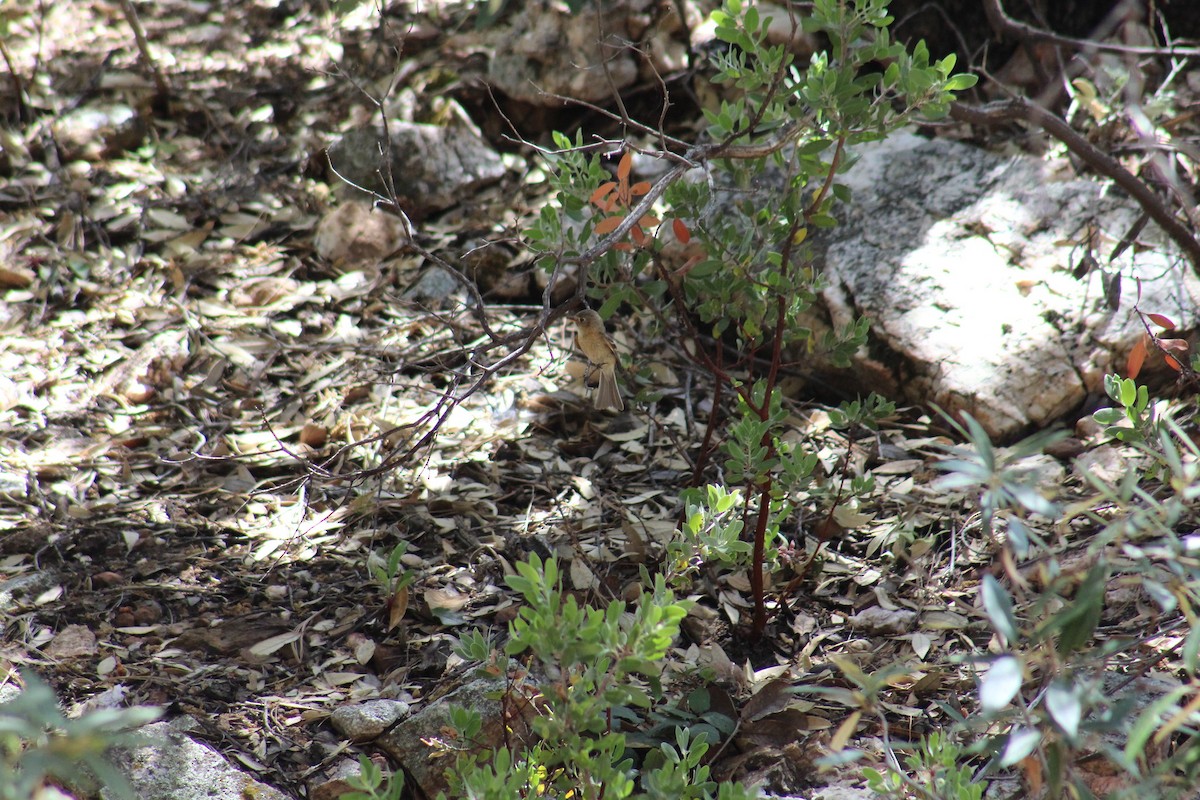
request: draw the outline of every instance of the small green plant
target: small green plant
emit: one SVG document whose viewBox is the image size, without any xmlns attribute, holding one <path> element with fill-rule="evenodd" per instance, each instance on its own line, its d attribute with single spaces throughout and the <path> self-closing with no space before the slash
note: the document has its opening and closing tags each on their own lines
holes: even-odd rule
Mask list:
<svg viewBox="0 0 1200 800">
<path fill-rule="evenodd" d="M 667 543 L 666 574 L 669 582 L 676 587 L 686 586 L 695 572 L 704 564 L 731 564 L 744 563 L 753 546 L 743 538 L 744 523 L 739 513 L 742 500 L 740 490 L 729 491 L 718 485 L 709 485 L 684 497 L 687 504 L 683 524 L 678 534 Z"/>
<path fill-rule="evenodd" d="M 530 672 L 546 676 L 538 685 L 537 714 L 530 724 L 536 739 L 525 748 L 463 755 L 452 772 L 452 797 L 493 798 L 500 800 L 521 796 L 574 797 L 589 800 L 633 798 L 720 798 L 731 800 L 756 796 L 738 784 L 717 784 L 702 761 L 708 742 L 677 729 L 673 744 L 663 743 L 637 766 L 628 745 L 626 729 L 640 725 L 663 694 L 660 681 L 664 658 L 689 604 L 675 598 L 662 576 L 646 580 L 651 587 L 634 607 L 617 600 L 603 608 L 588 608 L 563 589 L 557 560 L 534 558 L 518 565 L 507 581 L 525 602 L 510 628 L 506 656 L 529 656 L 535 664 Z M 459 709 L 453 717 L 460 741 L 469 742 L 481 727 L 478 713 Z M 480 636 L 465 637 L 459 655 L 485 656 L 486 641 Z"/>
<path fill-rule="evenodd" d="M 1100 409 L 1093 414 L 1093 418 L 1104 427 L 1106 436 L 1126 442 L 1145 442 L 1153 435 L 1156 427 L 1157 415 L 1155 409 L 1151 407 L 1147 386 L 1138 386 L 1133 379 L 1111 374 L 1105 376 L 1104 382 L 1106 393 L 1119 407 Z"/>
<path fill-rule="evenodd" d="M 957 429 L 969 442 L 939 466 L 948 473 L 941 486 L 976 489 L 985 532 L 1001 520 L 1009 535 L 999 544 L 1003 576 L 985 575 L 979 585 L 982 609 L 996 636 L 989 654 L 967 658 L 979 677 L 974 713 L 962 713 L 968 706 L 942 707 L 953 722 L 940 741 L 929 736 L 903 769 L 868 773 L 873 788 L 892 797 L 953 800 L 977 797 L 980 777 L 1018 769 L 1030 795 L 1053 797 L 1093 797 L 1094 767 L 1118 777 L 1121 798 L 1190 796 L 1200 775 L 1199 725 L 1191 712 L 1197 702 L 1194 685 L 1158 682 L 1160 696 L 1152 700 L 1122 672 L 1143 642 L 1138 638 L 1097 637 L 1115 588 L 1137 588 L 1157 607 L 1157 612 L 1186 632 L 1177 662 L 1193 682 L 1200 669 L 1200 563 L 1184 532 L 1194 530 L 1194 502 L 1200 495 L 1200 447 L 1176 424 L 1165 406 L 1126 446 L 1153 457 L 1138 463 L 1153 470 L 1133 468 L 1113 486 L 1091 473 L 1086 476 L 1092 495 L 1087 504 L 1063 507 L 1044 497 L 1023 462 L 1049 441 L 1048 435 L 1033 436 L 1000 455 L 976 421 L 968 417 Z M 1135 417 L 1152 406 L 1145 392 L 1114 377 L 1109 384 L 1116 399 L 1124 398 Z M 1034 530 L 1074 531 L 1075 545 Z M 966 762 L 984 762 L 968 771 Z"/>
<path fill-rule="evenodd" d="M 346 783 L 353 790 L 340 796 L 342 800 L 399 800 L 403 795 L 404 777 L 399 772 L 384 776 L 381 769 L 365 755 L 361 755 L 359 759 L 360 771 L 358 775 L 348 778 Z"/>
<path fill-rule="evenodd" d="M 882 773 L 869 767 L 863 771 L 871 790 L 882 795 L 900 798 L 917 798 L 921 800 L 981 800 L 987 786 L 985 782 L 975 780 L 974 770 L 960 763 L 969 756 L 962 748 L 953 743 L 946 734 L 932 733 L 923 739 L 911 754 L 906 755 L 905 765 L 913 777 L 893 769 Z"/>
<path fill-rule="evenodd" d="M 156 708 L 102 709 L 89 712 L 76 719 L 67 719 L 59 709 L 58 700 L 51 688 L 34 675 L 26 673 L 23 677 L 25 689 L 13 700 L 0 706 L 0 800 L 28 800 L 53 782 L 84 789 L 100 784 L 119 797 L 133 799 L 134 793 L 126 778 L 104 757 L 113 746 L 138 744 L 145 739 L 130 731 L 158 718 L 162 711 Z"/>
<path fill-rule="evenodd" d="M 1024 462 L 1067 435 L 1066 431 L 1043 431 L 1026 438 L 1009 449 L 1002 458 L 998 455 L 983 427 L 969 414 L 963 413 L 965 427 L 942 411 L 943 417 L 970 443 L 971 447 L 952 447 L 950 451 L 958 457 L 937 462 L 936 467 L 949 473 L 937 483 L 940 488 L 949 490 L 976 487 L 980 490 L 979 504 L 984 533 L 992 535 L 996 520 L 1003 519 L 1008 543 L 1019 556 L 1024 557 L 1032 546 L 1044 544 L 1036 531 L 1025 523 L 1025 515 L 1033 513 L 1051 520 L 1058 514 L 1058 507 L 1044 496 L 1036 482 L 1037 474 Z"/>
<path fill-rule="evenodd" d="M 372 552 L 368 560 L 369 570 L 372 576 L 388 596 L 392 596 L 409 586 L 415 577 L 412 571 L 401 569 L 402 560 L 408 549 L 408 542 L 401 541 L 397 543 L 385 558 L 380 552 Z"/>
<path fill-rule="evenodd" d="M 895 403 L 873 392 L 866 399 L 843 402 L 836 408 L 830 409 L 829 413 L 831 424 L 838 429 L 847 429 L 855 427 L 864 428 L 872 431 L 877 430 L 881 422 L 894 416 L 896 411 Z"/>
<path fill-rule="evenodd" d="M 1151 402 L 1147 386 L 1136 383 L 1133 379 L 1110 374 L 1105 377 L 1106 393 L 1120 406 L 1101 409 L 1093 413 L 1093 419 L 1104 427 L 1104 434 L 1112 439 L 1128 444 L 1144 458 L 1141 464 L 1147 478 L 1156 478 L 1163 474 L 1177 475 L 1187 471 L 1187 466 L 1179 461 L 1182 452 L 1191 449 L 1191 439 L 1185 436 L 1171 417 L 1171 405 L 1165 401 Z"/>
<path fill-rule="evenodd" d="M 408 588 L 416 577 L 411 570 L 402 569 L 402 558 L 407 553 L 408 543 L 401 541 L 396 544 L 385 558 L 381 553 L 374 551 L 368 556 L 368 568 L 372 576 L 384 592 L 388 614 L 387 629 L 390 631 L 398 626 L 406 613 L 409 597 Z"/>
</svg>

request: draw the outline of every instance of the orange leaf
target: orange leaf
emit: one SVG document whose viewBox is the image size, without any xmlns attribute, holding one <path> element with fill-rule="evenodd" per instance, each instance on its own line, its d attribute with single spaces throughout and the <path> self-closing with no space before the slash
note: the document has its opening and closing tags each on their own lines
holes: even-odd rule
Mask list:
<svg viewBox="0 0 1200 800">
<path fill-rule="evenodd" d="M 690 231 L 685 223 L 679 219 L 674 219 L 672 223 L 672 229 L 678 241 L 683 245 L 687 245 L 690 240 Z"/>
<path fill-rule="evenodd" d="M 1176 327 L 1174 322 L 1166 316 L 1155 313 L 1151 313 L 1146 315 L 1150 320 L 1161 327 L 1165 330 L 1172 330 Z"/>
<path fill-rule="evenodd" d="M 646 241 L 646 236 L 640 227 L 636 226 L 630 230 L 631 237 L 638 246 L 643 246 Z"/>
<path fill-rule="evenodd" d="M 702 254 L 697 254 L 688 259 L 680 268 L 676 270 L 674 274 L 678 276 L 686 275 L 692 268 L 704 260 L 705 256 Z"/>
<path fill-rule="evenodd" d="M 589 198 L 589 202 L 596 205 L 601 205 L 601 201 L 613 191 L 617 187 L 615 182 L 610 181 L 602 184 L 597 188 Z"/>
<path fill-rule="evenodd" d="M 652 215 L 644 215 L 639 221 L 638 225 L 645 228 L 654 227 L 660 224 L 660 220 L 656 217 Z"/>
<path fill-rule="evenodd" d="M 1139 374 L 1147 354 L 1147 347 L 1144 339 L 1137 342 L 1131 351 L 1127 360 L 1126 371 L 1127 378 L 1134 379 Z"/>
<path fill-rule="evenodd" d="M 621 242 L 613 245 L 613 249 L 623 252 L 632 252 L 635 248 L 630 244 L 626 242 Z"/>
<path fill-rule="evenodd" d="M 623 183 L 627 183 L 629 175 L 631 171 L 632 163 L 632 152 L 627 150 L 620 160 L 617 171 L 617 178 Z"/>
<path fill-rule="evenodd" d="M 402 587 L 389 598 L 387 603 L 388 611 L 388 631 L 394 630 L 401 622 L 406 612 L 409 601 L 409 593 L 407 587 Z"/>
<path fill-rule="evenodd" d="M 1164 355 L 1164 360 L 1168 366 L 1178 372 L 1182 372 L 1182 366 L 1177 360 L 1172 357 L 1168 355 Z"/>
<path fill-rule="evenodd" d="M 650 191 L 652 184 L 648 180 L 634 184 L 629 191 L 632 196 L 642 195 L 646 194 Z"/>
<path fill-rule="evenodd" d="M 1027 757 L 1020 762 L 1020 767 L 1024 774 L 1025 780 L 1031 796 L 1037 796 L 1040 792 L 1044 782 L 1044 778 L 1041 767 L 1041 762 L 1036 756 L 1032 755 Z"/>
<path fill-rule="evenodd" d="M 617 228 L 623 222 L 625 218 L 620 216 L 612 216 L 604 219 L 595 226 L 594 231 L 597 235 L 603 235 L 611 232 Z"/>
</svg>

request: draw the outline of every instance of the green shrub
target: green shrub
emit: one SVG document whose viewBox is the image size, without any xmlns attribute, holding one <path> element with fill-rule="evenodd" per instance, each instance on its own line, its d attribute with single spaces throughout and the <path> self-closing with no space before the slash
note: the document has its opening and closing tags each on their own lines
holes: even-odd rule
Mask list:
<svg viewBox="0 0 1200 800">
<path fill-rule="evenodd" d="M 882 138 L 915 119 L 944 117 L 955 92 L 975 84 L 974 76 L 953 74 L 954 57 L 932 62 L 923 42 L 910 51 L 890 39 L 887 0 L 819 0 L 795 24 L 831 43 L 802 65 L 785 46 L 767 44 L 768 19 L 753 5 L 731 0 L 712 14 L 717 38 L 728 46 L 712 57 L 716 83 L 725 86 L 725 99 L 705 112 L 707 142 L 668 156 L 676 165 L 655 184 L 630 182 L 630 152 L 622 159 L 614 182 L 597 156 L 588 157 L 582 134 L 555 137 L 561 151 L 549 156 L 556 203 L 543 209 L 528 238 L 549 269 L 576 262 L 603 316 L 626 304 L 652 325 L 670 326 L 691 359 L 714 378 L 713 414 L 721 419 L 720 399 L 731 392 L 738 402 L 719 440 L 729 487 L 691 491 L 681 499 L 688 512 L 687 542 L 669 553 L 676 576 L 686 575 L 693 559 L 714 556 L 749 569 L 755 606 L 750 636 L 761 637 L 767 623 L 763 575 L 783 544 L 780 528 L 793 516 L 800 493 L 818 497 L 829 511 L 871 487 L 864 475 L 846 492 L 814 480 L 815 456 L 785 441 L 790 428 L 780 383 L 794 354 L 821 350 L 831 364 L 844 364 L 866 341 L 868 323 L 864 318 L 817 336 L 807 319 L 824 284 L 807 240 L 811 231 L 837 225 L 838 204 L 851 201 L 850 189 L 837 178 L 854 163 L 852 146 Z M 663 245 L 667 229 L 694 254 L 684 265 L 668 264 Z M 839 419 L 870 422 L 887 404 L 872 402 L 847 407 Z M 734 547 L 732 519 L 740 520 L 749 549 Z M 768 184 L 765 196 L 736 200 L 746 186 Z M 683 179 L 692 166 L 712 169 L 706 180 Z M 659 198 L 668 227 L 649 208 Z M 696 459 L 699 472 L 714 453 L 705 451 Z"/>
<path fill-rule="evenodd" d="M 468 754 L 459 758 L 452 775 L 450 797 L 504 800 L 520 796 L 570 796 L 589 800 L 633 798 L 748 798 L 757 796 L 737 783 L 717 784 L 700 762 L 709 745 L 703 736 L 693 738 L 686 729 L 677 728 L 674 743 L 663 743 L 636 766 L 624 728 L 642 723 L 652 705 L 662 699 L 661 673 L 664 659 L 690 604 L 675 598 L 662 576 L 646 580 L 652 586 L 632 608 L 617 600 L 603 608 L 586 607 L 563 589 L 557 560 L 519 562 L 508 582 L 525 603 L 510 627 L 506 655 L 532 657 L 532 674 L 546 676 L 538 682 L 538 713 L 531 723 L 536 740 L 527 747 Z M 481 636 L 476 633 L 463 638 L 459 655 L 490 663 L 495 659 Z M 479 714 L 461 709 L 455 713 L 459 740 L 469 742 L 481 728 Z"/>
<path fill-rule="evenodd" d="M 923 740 L 905 764 L 883 772 L 868 770 L 870 785 L 883 795 L 941 800 L 977 798 L 987 776 L 1018 768 L 1031 794 L 1044 790 L 1047 797 L 1094 797 L 1099 783 L 1120 787 L 1104 795 L 1125 798 L 1192 797 L 1200 780 L 1200 724 L 1194 687 L 1200 652 L 1200 561 L 1194 541 L 1195 501 L 1200 494 L 1200 447 L 1172 420 L 1166 403 L 1151 405 L 1145 388 L 1111 375 L 1105 385 L 1121 408 L 1097 413 L 1097 420 L 1111 426 L 1108 433 L 1134 451 L 1129 472 L 1114 485 L 1090 473 L 1086 476 L 1092 496 L 1087 502 L 1065 507 L 1044 497 L 1021 464 L 1054 438 L 1052 433 L 1029 438 L 1000 457 L 974 419 L 959 429 L 971 443 L 939 466 L 948 473 L 943 488 L 976 487 L 984 530 L 1004 535 L 1000 563 L 1031 566 L 1028 579 L 1005 580 L 986 574 L 979 587 L 984 611 L 995 634 L 995 649 L 973 661 L 979 675 L 977 711 L 967 716 L 945 707 L 954 725 Z M 1121 674 L 1143 642 L 1140 638 L 1096 637 L 1097 627 L 1111 610 L 1110 592 L 1117 587 L 1138 587 L 1163 617 L 1178 615 L 1176 636 L 1183 638 L 1178 660 L 1192 684 L 1149 683 Z M 1072 554 L 1063 542 L 1035 530 L 1066 532 L 1074 522 L 1087 543 Z M 1146 697 L 1148 684 L 1160 696 Z"/>
<path fill-rule="evenodd" d="M 859 475 L 828 488 L 816 476 L 817 456 L 786 438 L 791 429 L 780 384 L 792 354 L 822 350 L 831 363 L 844 364 L 866 341 L 868 322 L 858 318 L 840 330 L 817 335 L 806 321 L 823 286 L 808 240 L 811 231 L 837 225 L 837 205 L 852 198 L 838 177 L 853 164 L 852 145 L 880 139 L 915 119 L 944 117 L 955 92 L 975 84 L 973 75 L 953 75 L 954 57 L 931 62 L 923 42 L 910 51 L 890 39 L 887 0 L 818 0 L 796 24 L 830 42 L 830 48 L 799 64 L 787 47 L 767 44 L 768 20 L 752 5 L 730 0 L 713 15 L 717 37 L 728 46 L 712 57 L 716 82 L 725 86 L 725 99 L 706 111 L 706 141 L 659 154 L 673 166 L 654 184 L 631 181 L 632 147 L 623 154 L 614 177 L 585 144 L 584 134 L 554 136 L 559 150 L 546 156 L 555 196 L 526 235 L 548 271 L 575 264 L 579 280 L 605 317 L 624 305 L 685 344 L 684 352 L 713 377 L 714 445 L 697 458 L 697 475 L 719 452 L 727 481 L 683 493 L 685 523 L 667 550 L 664 575 L 644 576 L 645 592 L 636 606 L 586 607 L 560 589 L 556 561 L 522 563 L 511 583 L 526 602 L 510 629 L 507 655 L 528 654 L 543 675 L 534 742 L 522 751 L 485 752 L 460 760 L 453 796 L 480 798 L 535 796 L 587 798 L 752 796 L 740 784 L 714 784 L 702 762 L 712 725 L 692 736 L 685 723 L 637 765 L 626 732 L 642 726 L 661 697 L 661 662 L 687 609 L 671 589 L 685 587 L 700 564 L 749 569 L 755 608 L 750 634 L 761 637 L 767 622 L 763 576 L 786 543 L 781 532 L 802 501 L 821 500 L 828 511 L 872 489 L 871 476 Z M 895 408 L 876 397 L 840 408 L 835 424 L 871 427 Z M 459 654 L 491 664 L 497 660 L 481 634 L 464 635 Z M 666 230 L 695 254 L 684 264 L 667 263 Z M 481 727 L 478 717 L 462 711 L 458 738 L 466 742 Z M 737 194 L 757 181 L 771 185 L 768 195 L 739 202 Z M 713 171 L 698 181 L 683 179 L 696 166 Z M 731 394 L 737 403 L 726 419 L 722 400 Z M 668 226 L 651 207 L 659 203 Z"/>
<path fill-rule="evenodd" d="M 156 708 L 103 709 L 88 712 L 77 719 L 68 719 L 61 713 L 55 693 L 36 676 L 27 673 L 22 676 L 26 687 L 16 698 L 0 707 L 0 800 L 27 800 L 53 781 L 71 787 L 87 789 L 99 783 L 121 798 L 133 798 L 134 794 L 127 780 L 105 758 L 111 746 L 137 744 L 144 739 L 129 731 L 155 720 L 162 712 Z"/>
</svg>

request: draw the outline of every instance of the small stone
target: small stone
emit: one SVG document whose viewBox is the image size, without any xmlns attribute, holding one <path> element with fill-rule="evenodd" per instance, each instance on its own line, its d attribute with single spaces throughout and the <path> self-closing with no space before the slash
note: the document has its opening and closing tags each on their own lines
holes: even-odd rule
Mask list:
<svg viewBox="0 0 1200 800">
<path fill-rule="evenodd" d="M 64 115 L 54 123 L 53 128 L 56 140 L 67 160 L 99 161 L 136 147 L 145 135 L 146 125 L 134 109 L 124 104 L 108 104 L 110 105 L 81 107 Z"/>
<path fill-rule="evenodd" d="M 376 738 L 402 717 L 408 713 L 409 707 L 407 703 L 395 700 L 377 699 L 354 705 L 340 707 L 331 714 L 330 721 L 334 728 L 345 737 L 356 742 L 367 741 Z"/>
<path fill-rule="evenodd" d="M 47 647 L 46 652 L 51 658 L 62 659 L 95 655 L 97 649 L 97 642 L 95 634 L 87 627 L 80 625 L 69 625 L 57 634 Z"/>
<path fill-rule="evenodd" d="M 124 577 L 118 573 L 111 571 L 105 571 L 93 575 L 92 580 L 93 586 L 100 588 L 105 588 L 123 584 L 125 581 Z"/>
</svg>

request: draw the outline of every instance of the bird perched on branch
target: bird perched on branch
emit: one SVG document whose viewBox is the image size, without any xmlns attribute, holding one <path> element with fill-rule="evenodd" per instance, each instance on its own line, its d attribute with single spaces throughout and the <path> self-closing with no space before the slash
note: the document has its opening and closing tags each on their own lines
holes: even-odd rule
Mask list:
<svg viewBox="0 0 1200 800">
<path fill-rule="evenodd" d="M 577 330 L 576 343 L 591 365 L 590 374 L 592 369 L 599 370 L 599 382 L 594 398 L 594 404 L 597 409 L 613 408 L 620 412 L 624 407 L 617 384 L 616 373 L 618 358 L 614 342 L 607 334 L 602 318 L 595 310 L 586 309 L 570 317 L 576 324 Z"/>
</svg>

